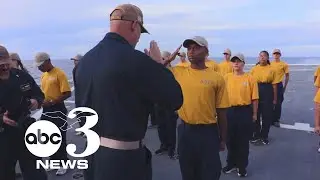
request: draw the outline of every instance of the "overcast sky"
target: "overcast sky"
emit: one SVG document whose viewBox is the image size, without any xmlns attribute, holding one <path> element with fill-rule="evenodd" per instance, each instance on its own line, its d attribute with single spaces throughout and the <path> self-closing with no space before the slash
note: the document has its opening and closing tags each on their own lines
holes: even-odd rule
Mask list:
<svg viewBox="0 0 320 180">
<path fill-rule="evenodd" d="M 144 22 L 151 35 L 143 35 L 137 48 L 142 49 L 149 45 L 150 40 L 157 40 L 162 50 L 174 51 L 184 39 L 197 35 L 204 36 L 210 44 L 210 55 L 216 57 L 221 55 L 223 49 L 229 48 L 234 52 L 241 52 L 248 56 L 257 56 L 258 52 L 265 49 L 271 51 L 275 48 L 280 48 L 285 56 L 320 56 L 320 0 L 192 0 L 163 0 L 159 1 L 151 0 L 130 1 L 141 8 L 144 13 Z M 49 53 L 53 59 L 68 58 L 78 53 L 85 53 L 101 40 L 109 29 L 109 14 L 116 5 L 129 2 L 120 0 L 113 1 L 108 0 L 8 0 L 0 0 L 1 21 L 0 26 L 0 44 L 4 45 L 12 52 L 17 52 L 25 59 L 33 59 L 36 52 L 45 51 Z"/>
</svg>

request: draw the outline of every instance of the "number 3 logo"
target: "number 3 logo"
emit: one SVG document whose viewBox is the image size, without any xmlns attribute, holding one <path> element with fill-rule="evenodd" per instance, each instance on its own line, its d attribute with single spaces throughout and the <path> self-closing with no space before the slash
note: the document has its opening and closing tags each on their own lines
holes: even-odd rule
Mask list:
<svg viewBox="0 0 320 180">
<path fill-rule="evenodd" d="M 83 153 L 77 154 L 75 154 L 76 150 L 76 145 L 74 144 L 68 144 L 66 148 L 67 153 L 71 156 L 76 157 L 84 157 L 89 156 L 96 152 L 99 148 L 100 144 L 100 138 L 98 134 L 90 129 L 96 125 L 98 121 L 98 114 L 93 109 L 86 107 L 79 107 L 72 110 L 68 113 L 68 118 L 72 119 L 76 117 L 76 112 L 79 111 L 82 113 L 85 112 L 93 113 L 95 115 L 90 116 L 86 116 L 86 120 L 84 125 L 80 128 L 74 129 L 77 131 L 82 132 L 86 135 L 87 141 L 87 146 Z"/>
</svg>

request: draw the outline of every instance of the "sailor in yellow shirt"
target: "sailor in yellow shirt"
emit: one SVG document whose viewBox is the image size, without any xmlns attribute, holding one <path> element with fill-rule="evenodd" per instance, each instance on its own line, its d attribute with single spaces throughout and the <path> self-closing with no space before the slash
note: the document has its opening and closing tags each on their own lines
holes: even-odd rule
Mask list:
<svg viewBox="0 0 320 180">
<path fill-rule="evenodd" d="M 274 59 L 271 63 L 271 65 L 275 70 L 276 75 L 277 91 L 277 104 L 275 105 L 274 112 L 273 125 L 277 127 L 280 127 L 280 121 L 282 108 L 282 104 L 284 99 L 284 93 L 288 84 L 289 80 L 289 68 L 288 64 L 280 59 L 281 55 L 281 53 L 280 49 L 274 49 L 273 54 Z M 285 81 L 283 86 L 283 80 L 285 76 Z"/>
<path fill-rule="evenodd" d="M 198 180 L 218 180 L 221 174 L 221 163 L 219 153 L 219 148 L 224 151 L 225 145 L 227 128 L 226 119 L 226 110 L 229 106 L 228 97 L 225 82 L 222 76 L 211 68 L 207 67 L 205 61 L 209 50 L 207 40 L 199 35 L 184 41 L 183 45 L 187 50 L 188 58 L 191 64 L 189 67 L 173 67 L 171 69 L 176 79 L 179 83 L 182 89 L 184 100 L 182 107 L 178 110 L 178 114 L 182 121 L 178 129 L 179 138 L 178 147 L 180 168 L 183 180 L 187 180 L 191 179 Z M 178 53 L 180 48 L 178 48 L 173 54 L 169 61 L 173 60 Z"/>
<path fill-rule="evenodd" d="M 43 113 L 41 117 L 42 120 L 47 120 L 55 124 L 60 130 L 62 137 L 61 146 L 55 154 L 50 157 L 50 159 L 55 160 L 68 160 L 66 149 L 66 130 L 61 130 L 62 128 L 66 129 L 67 125 L 64 120 L 60 120 L 60 118 L 67 120 L 66 114 L 68 113 L 64 103 L 64 101 L 71 96 L 71 91 L 69 83 L 67 78 L 64 72 L 60 69 L 52 65 L 50 57 L 47 53 L 41 52 L 35 56 L 35 63 L 39 70 L 43 73 L 41 77 L 41 88 L 45 96 L 44 102 L 42 105 L 43 109 Z M 56 175 L 64 175 L 68 170 L 61 167 L 56 173 Z"/>
<path fill-rule="evenodd" d="M 259 100 L 258 115 L 257 120 L 255 124 L 256 125 L 253 138 L 251 141 L 252 143 L 261 142 L 266 145 L 269 144 L 268 136 L 270 128 L 273 118 L 273 112 L 274 106 L 277 102 L 277 84 L 275 71 L 268 62 L 269 62 L 269 53 L 266 51 L 261 51 L 259 55 L 259 60 L 258 64 L 251 69 L 251 73 L 253 77 L 257 80 L 258 84 L 259 96 Z M 262 117 L 262 128 L 261 125 L 261 121 L 260 117 Z"/>
<path fill-rule="evenodd" d="M 239 53 L 231 58 L 231 60 L 233 67 L 233 73 L 225 74 L 225 79 L 228 92 L 229 102 L 231 107 L 227 110 L 228 129 L 227 148 L 228 146 L 227 166 L 223 168 L 223 172 L 228 174 L 232 172 L 236 167 L 238 170 L 238 176 L 242 177 L 246 177 L 247 175 L 246 167 L 248 166 L 249 148 L 249 141 L 252 137 L 253 129 L 252 123 L 257 120 L 258 101 L 259 97 L 258 90 L 258 86 L 257 82 L 249 73 L 245 73 L 244 70 L 245 60 L 244 55 Z"/>
<path fill-rule="evenodd" d="M 225 49 L 223 55 L 224 55 L 224 59 L 219 65 L 219 71 L 223 76 L 229 73 L 232 73 L 232 64 L 230 60 L 231 56 L 231 50 L 229 49 Z"/>
<path fill-rule="evenodd" d="M 314 129 L 317 134 L 320 135 L 320 91 L 317 91 L 317 92 L 314 99 L 315 106 L 314 110 L 315 108 L 315 116 L 314 114 L 315 120 L 315 129 Z"/>
<path fill-rule="evenodd" d="M 175 65 L 178 66 L 186 67 L 190 66 L 190 61 L 189 63 L 186 59 L 186 53 L 185 52 L 181 52 L 177 55 L 180 57 L 180 62 L 177 64 Z"/>
</svg>

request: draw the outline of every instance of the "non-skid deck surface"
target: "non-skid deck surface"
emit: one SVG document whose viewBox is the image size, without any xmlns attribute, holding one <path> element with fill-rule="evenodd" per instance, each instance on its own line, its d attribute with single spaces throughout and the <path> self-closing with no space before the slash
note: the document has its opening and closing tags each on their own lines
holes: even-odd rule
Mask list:
<svg viewBox="0 0 320 180">
<path fill-rule="evenodd" d="M 319 169 L 320 165 L 320 153 L 317 152 L 318 145 L 320 138 L 312 133 L 310 133 L 303 131 L 290 130 L 279 128 L 272 128 L 270 134 L 270 144 L 266 146 L 250 146 L 250 160 L 248 170 L 248 180 L 282 180 L 286 179 L 295 180 L 316 180 L 320 179 L 320 173 Z M 159 156 L 153 155 L 153 180 L 179 180 L 181 178 L 178 160 L 170 160 L 166 155 Z M 159 146 L 159 141 L 156 129 L 149 129 L 146 135 L 146 141 L 147 145 L 153 153 Z M 83 149 L 84 143 L 84 139 L 75 135 L 74 129 L 73 130 L 68 131 L 68 141 L 77 144 L 78 147 Z M 72 176 L 75 171 L 69 171 L 66 175 L 59 177 L 55 176 L 54 172 L 49 172 L 49 180 L 73 180 Z M 236 173 L 228 175 L 222 174 L 221 180 L 231 180 L 238 179 Z M 221 152 L 221 158 L 222 164 L 225 165 L 226 152 Z M 73 108 L 73 104 L 67 104 L 69 110 Z"/>
</svg>

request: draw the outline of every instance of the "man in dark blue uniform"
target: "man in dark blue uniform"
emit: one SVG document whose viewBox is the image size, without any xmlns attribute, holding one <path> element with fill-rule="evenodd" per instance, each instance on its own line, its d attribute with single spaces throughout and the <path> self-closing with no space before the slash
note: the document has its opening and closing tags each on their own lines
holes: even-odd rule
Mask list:
<svg viewBox="0 0 320 180">
<path fill-rule="evenodd" d="M 142 11 L 136 6 L 129 4 L 125 4 L 117 7 L 111 12 L 110 19 L 110 31 L 103 40 L 86 54 L 79 63 L 76 73 L 76 100 L 79 105 L 92 108 L 99 114 L 99 121 L 93 130 L 99 134 L 101 143 L 98 151 L 91 157 L 94 165 L 90 167 L 94 173 L 86 179 L 95 180 L 141 180 L 151 179 L 151 152 L 143 145 L 142 141 L 146 132 L 148 121 L 148 117 L 154 104 L 158 104 L 173 111 L 179 109 L 183 102 L 181 87 L 175 79 L 172 73 L 165 67 L 161 64 L 162 60 L 161 53 L 156 43 L 153 40 L 147 55 L 135 49 L 141 34 L 147 32 L 143 25 L 143 18 Z"/>
<path fill-rule="evenodd" d="M 39 87 L 31 76 L 27 73 L 21 70 L 12 68 L 10 66 L 11 60 L 5 47 L 0 46 L 0 142 L 1 146 L 0 151 L 0 180 L 16 180 L 15 169 L 17 161 L 19 162 L 22 174 L 24 180 L 46 180 L 47 178 L 46 172 L 42 169 L 36 169 L 36 160 L 40 159 L 29 152 L 26 147 L 24 141 L 24 135 L 29 125 L 36 121 L 30 117 L 30 110 L 38 109 L 43 102 L 44 96 Z"/>
</svg>

